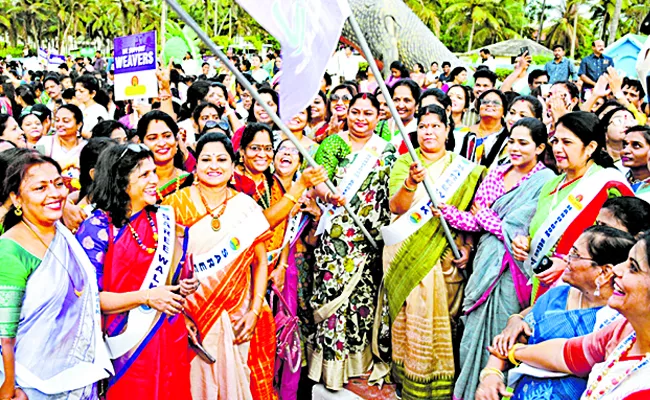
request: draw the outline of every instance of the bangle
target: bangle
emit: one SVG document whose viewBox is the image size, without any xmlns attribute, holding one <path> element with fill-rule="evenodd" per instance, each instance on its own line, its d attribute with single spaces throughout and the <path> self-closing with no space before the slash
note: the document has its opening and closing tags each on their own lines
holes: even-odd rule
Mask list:
<svg viewBox="0 0 650 400">
<path fill-rule="evenodd" d="M 481 371 L 479 377 L 479 382 L 483 382 L 484 379 L 489 375 L 495 375 L 499 376 L 502 381 L 505 381 L 505 377 L 502 371 L 496 368 L 488 367 L 487 367 L 482 370 Z"/>
<path fill-rule="evenodd" d="M 147 307 L 151 307 L 150 302 L 150 289 L 148 289 L 144 292 L 146 292 L 145 304 Z"/>
<path fill-rule="evenodd" d="M 523 315 L 519 314 L 514 314 L 510 316 L 509 317 L 507 321 L 509 322 L 513 317 L 518 317 L 522 319 L 522 321 L 525 317 Z"/>
<path fill-rule="evenodd" d="M 254 298 L 260 298 L 262 301 L 263 304 L 265 299 L 263 294 L 256 294 L 256 297 Z"/>
<path fill-rule="evenodd" d="M 515 343 L 511 348 L 508 353 L 508 360 L 515 366 L 517 366 L 521 364 L 515 357 L 515 353 L 516 349 L 521 347 L 525 345 L 519 343 Z"/>
<path fill-rule="evenodd" d="M 288 264 L 286 263 L 279 263 L 277 268 L 282 268 L 286 270 L 286 269 L 288 266 Z"/>
<path fill-rule="evenodd" d="M 287 192 L 283 196 L 287 198 L 289 200 L 295 204 L 297 204 L 297 199 L 293 196 Z"/>
<path fill-rule="evenodd" d="M 258 311 L 253 308 L 252 310 L 251 308 L 251 310 L 258 319 L 260 316 L 260 315 L 259 311 Z"/>
<path fill-rule="evenodd" d="M 412 193 L 416 191 L 417 190 L 417 186 L 414 188 L 410 188 L 407 183 L 408 178 L 406 179 L 405 180 L 403 186 L 406 191 L 410 193 Z"/>
</svg>

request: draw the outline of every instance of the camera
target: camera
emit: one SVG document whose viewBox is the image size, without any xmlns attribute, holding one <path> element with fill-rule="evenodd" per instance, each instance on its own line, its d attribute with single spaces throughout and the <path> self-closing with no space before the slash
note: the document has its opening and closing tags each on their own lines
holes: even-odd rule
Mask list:
<svg viewBox="0 0 650 400">
<path fill-rule="evenodd" d="M 538 265 L 533 269 L 534 274 L 539 274 L 546 271 L 552 267 L 553 265 L 553 260 L 551 260 L 548 256 L 544 256 L 540 261 Z"/>
</svg>

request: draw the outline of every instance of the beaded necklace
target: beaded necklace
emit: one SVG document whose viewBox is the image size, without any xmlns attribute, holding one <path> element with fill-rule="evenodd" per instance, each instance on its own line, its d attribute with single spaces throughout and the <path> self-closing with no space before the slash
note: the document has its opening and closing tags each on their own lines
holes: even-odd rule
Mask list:
<svg viewBox="0 0 650 400">
<path fill-rule="evenodd" d="M 627 378 L 637 371 L 650 363 L 650 353 L 646 353 L 643 359 L 633 367 L 627 368 L 624 373 L 616 377 L 606 380 L 607 375 L 614 366 L 622 357 L 626 356 L 636 341 L 636 334 L 632 333 L 617 347 L 613 354 L 613 358 L 599 374 L 586 391 L 585 394 L 587 400 L 597 399 L 601 399 L 617 387 Z M 602 384 L 606 385 L 601 389 L 595 392 Z"/>
<path fill-rule="evenodd" d="M 178 192 L 180 188 L 180 175 L 176 169 L 175 171 L 175 181 L 175 188 L 174 193 Z M 156 188 L 156 193 L 160 201 L 162 201 L 164 198 L 162 194 L 162 190 L 160 188 Z"/>
<path fill-rule="evenodd" d="M 153 254 L 157 250 L 158 244 L 158 234 L 157 229 L 148 211 L 145 211 L 147 219 L 153 231 L 153 236 L 155 243 L 154 247 L 150 248 L 144 245 L 143 241 L 142 241 L 137 233 L 130 223 L 128 221 L 127 225 L 133 237 L 136 241 L 140 248 L 149 254 Z"/>
</svg>

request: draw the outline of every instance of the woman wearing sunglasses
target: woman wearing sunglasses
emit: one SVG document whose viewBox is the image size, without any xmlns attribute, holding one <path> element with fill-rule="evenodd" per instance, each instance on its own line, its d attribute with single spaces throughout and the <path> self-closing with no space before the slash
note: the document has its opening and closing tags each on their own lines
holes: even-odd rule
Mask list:
<svg viewBox="0 0 650 400">
<path fill-rule="evenodd" d="M 268 274 L 265 242 L 272 234 L 262 208 L 248 195 L 235 191 L 229 186 L 235 167 L 235 155 L 230 140 L 223 133 L 205 133 L 197 143 L 197 164 L 195 184 L 168 197 L 164 202 L 175 210 L 177 223 L 188 228 L 189 237 L 188 248 L 200 285 L 198 290 L 187 298 L 185 311 L 188 316 L 188 327 L 193 341 L 202 342 L 205 350 L 217 360 L 212 364 L 197 356 L 191 362 L 191 377 L 192 398 L 196 400 L 233 399 L 271 399 L 273 391 L 272 385 L 275 333 L 271 311 L 264 299 Z"/>
<path fill-rule="evenodd" d="M 0 238 L 0 295 L 2 299 L 2 319 L 0 325 L 3 365 L 1 376 L 0 399 L 33 400 L 58 398 L 98 399 L 96 382 L 109 376 L 113 369 L 102 336 L 98 305 L 99 296 L 94 269 L 83 250 L 70 231 L 60 223 L 67 194 L 59 166 L 55 161 L 34 151 L 16 148 L 2 173 L 0 201 L 9 207 L 3 222 L 6 232 Z"/>
<path fill-rule="evenodd" d="M 331 92 L 328 103 L 327 123 L 320 128 L 314 135 L 316 143 L 320 143 L 329 136 L 348 130 L 347 120 L 347 116 L 350 102 L 356 91 L 354 87 L 346 84 L 342 84 L 335 87 Z"/>
<path fill-rule="evenodd" d="M 142 400 L 190 398 L 188 341 L 184 318 L 180 315 L 185 303 L 184 297 L 194 292 L 199 284 L 196 278 L 180 279 L 185 257 L 185 244 L 176 235 L 174 211 L 170 208 L 154 206 L 158 200 L 155 155 L 143 144 L 128 144 L 110 147 L 101 154 L 96 166 L 91 196 L 96 208 L 88 219 L 83 222 L 76 236 L 95 268 L 100 292 L 99 299 L 104 322 L 103 330 L 115 370 L 106 395 L 107 400 L 132 398 Z"/>
<path fill-rule="evenodd" d="M 633 113 L 627 109 L 622 107 L 616 107 L 605 114 L 601 119 L 599 128 L 605 131 L 606 135 L 606 149 L 608 153 L 612 158 L 616 166 L 625 173 L 628 170 L 621 164 L 623 163 L 621 155 L 626 137 L 626 130 L 637 125 L 637 123 Z"/>
<path fill-rule="evenodd" d="M 379 117 L 379 103 L 372 94 L 363 93 L 355 96 L 351 99 L 347 119 L 349 130 L 330 136 L 322 142 L 315 157 L 316 162 L 325 166 L 332 181 L 340 189 L 347 188 L 345 195 L 334 195 L 323 189 L 321 198 L 328 203 L 316 231 L 320 234 L 318 246 L 314 252 L 315 262 L 313 289 L 310 303 L 314 310 L 315 325 L 308 343 L 313 350 L 309 360 L 309 378 L 316 381 L 322 381 L 329 390 L 340 390 L 349 377 L 359 376 L 367 372 L 371 364 L 370 341 L 377 289 L 373 279 L 372 268 L 379 255 L 341 205 L 346 201 L 376 241 L 380 236 L 379 229 L 390 221 L 390 211 L 388 207 L 388 181 L 390 169 L 395 160 L 395 149 L 391 144 L 374 133 Z"/>
<path fill-rule="evenodd" d="M 535 274 L 533 278 L 532 301 L 542 294 L 560 277 L 566 266 L 564 261 L 552 254 L 566 254 L 586 227 L 593 225 L 600 209 L 608 197 L 633 196 L 633 193 L 623 175 L 615 168 L 611 158 L 605 150 L 605 132 L 598 128 L 599 119 L 593 114 L 581 111 L 566 114 L 557 121 L 555 134 L 550 140 L 557 168 L 564 173 L 549 181 L 544 185 L 540 193 L 537 208 L 529 226 L 529 235 L 517 235 L 512 242 L 512 254 L 515 259 L 523 262 L 527 275 Z"/>
<path fill-rule="evenodd" d="M 505 111 L 508 104 L 506 99 L 502 92 L 498 90 L 492 89 L 481 94 L 478 99 L 480 120 L 478 124 L 472 126 L 463 140 L 460 152 L 461 155 L 472 161 L 489 168 L 498 165 L 507 160 L 507 155 L 505 150 L 509 133 L 504 121 Z"/>
<path fill-rule="evenodd" d="M 153 154 L 156 167 L 155 172 L 158 177 L 156 193 L 159 202 L 172 193 L 177 192 L 184 187 L 191 185 L 193 178 L 192 174 L 185 172 L 186 165 L 183 154 L 179 147 L 179 142 L 177 137 L 179 130 L 178 126 L 172 117 L 166 113 L 158 110 L 153 110 L 144 115 L 138 123 L 137 134 L 140 140 Z M 187 165 L 189 170 L 193 170 L 193 165 Z"/>
</svg>

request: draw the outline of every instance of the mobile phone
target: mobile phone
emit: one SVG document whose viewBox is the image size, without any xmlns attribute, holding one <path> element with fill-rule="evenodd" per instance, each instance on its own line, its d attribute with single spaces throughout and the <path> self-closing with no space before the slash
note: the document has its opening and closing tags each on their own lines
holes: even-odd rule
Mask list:
<svg viewBox="0 0 650 400">
<path fill-rule="evenodd" d="M 547 98 L 550 94 L 551 85 L 549 84 L 541 84 L 540 86 L 541 90 L 541 94 L 543 98 Z"/>
<path fill-rule="evenodd" d="M 551 260 L 548 256 L 544 256 L 540 261 L 538 265 L 532 271 L 536 274 L 540 274 L 546 271 L 552 267 L 553 265 L 553 260 Z"/>
<path fill-rule="evenodd" d="M 527 52 L 529 52 L 529 50 L 528 46 L 524 46 L 520 48 L 520 55 L 523 55 Z M 530 55 L 530 53 L 527 54 Z"/>
</svg>

